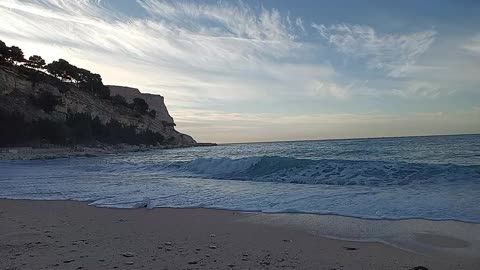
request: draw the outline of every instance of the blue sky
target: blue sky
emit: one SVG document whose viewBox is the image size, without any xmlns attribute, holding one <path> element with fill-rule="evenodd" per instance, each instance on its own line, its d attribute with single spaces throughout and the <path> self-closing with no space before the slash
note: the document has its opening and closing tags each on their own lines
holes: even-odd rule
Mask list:
<svg viewBox="0 0 480 270">
<path fill-rule="evenodd" d="M 63 57 L 76 65 L 101 73 L 106 83 L 136 87 L 143 92 L 162 94 L 180 130 L 193 136 L 200 141 L 232 142 L 415 135 L 468 133 L 480 133 L 480 1 L 293 1 L 279 0 L 257 1 L 193 1 L 129 0 L 79 1 L 46 0 L 36 1 L 0 0 L 0 38 L 8 44 L 21 46 L 27 55 L 40 54 L 50 61 Z"/>
</svg>

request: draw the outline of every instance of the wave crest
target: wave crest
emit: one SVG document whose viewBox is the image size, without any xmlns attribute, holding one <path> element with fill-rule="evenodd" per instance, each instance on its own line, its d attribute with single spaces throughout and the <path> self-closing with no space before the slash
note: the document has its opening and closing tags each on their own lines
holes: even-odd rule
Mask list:
<svg viewBox="0 0 480 270">
<path fill-rule="evenodd" d="M 465 166 L 449 164 L 424 164 L 418 163 L 354 160 L 337 160 L 325 159 L 321 160 L 301 159 L 273 156 L 261 156 L 235 159 L 227 158 L 200 158 L 190 161 L 170 164 L 164 169 L 171 172 L 182 171 L 182 174 L 194 177 L 201 177 L 217 179 L 258 181 L 267 182 L 295 183 L 308 184 L 385 186 L 392 185 L 424 184 L 442 181 L 446 182 L 467 181 L 480 181 L 480 166 Z"/>
</svg>

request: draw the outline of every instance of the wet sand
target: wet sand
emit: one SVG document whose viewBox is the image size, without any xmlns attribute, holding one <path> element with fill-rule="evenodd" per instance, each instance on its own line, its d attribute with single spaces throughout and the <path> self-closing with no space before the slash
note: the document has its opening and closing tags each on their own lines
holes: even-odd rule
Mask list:
<svg viewBox="0 0 480 270">
<path fill-rule="evenodd" d="M 479 242 L 478 235 L 469 235 L 478 232 L 479 225 L 456 222 L 406 221 L 376 221 L 339 217 L 286 214 L 265 214 L 203 209 L 111 209 L 91 207 L 86 203 L 67 201 L 44 201 L 0 200 L 0 269 L 329 269 L 480 269 L 480 253 L 476 253 Z M 349 241 L 328 238 L 323 236 L 340 237 L 344 228 L 352 228 L 342 236 L 354 239 L 356 234 L 362 240 L 375 238 L 375 224 L 379 224 L 378 242 L 390 238 L 396 240 L 389 243 Z"/>
</svg>

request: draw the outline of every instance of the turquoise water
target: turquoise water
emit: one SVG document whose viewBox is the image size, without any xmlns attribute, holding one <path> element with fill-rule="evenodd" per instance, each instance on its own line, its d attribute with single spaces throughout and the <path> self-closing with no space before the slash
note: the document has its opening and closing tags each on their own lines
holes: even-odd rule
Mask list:
<svg viewBox="0 0 480 270">
<path fill-rule="evenodd" d="M 422 218 L 439 220 L 450 219 L 480 223 L 480 135 L 464 135 L 460 136 L 443 136 L 364 139 L 238 144 L 132 153 L 92 158 L 76 158 L 40 161 L 0 161 L 0 197 L 5 198 L 91 201 L 94 206 L 132 208 L 147 204 L 152 207 L 199 207 L 269 212 L 295 212 L 344 215 L 367 218 L 384 219 Z"/>
</svg>

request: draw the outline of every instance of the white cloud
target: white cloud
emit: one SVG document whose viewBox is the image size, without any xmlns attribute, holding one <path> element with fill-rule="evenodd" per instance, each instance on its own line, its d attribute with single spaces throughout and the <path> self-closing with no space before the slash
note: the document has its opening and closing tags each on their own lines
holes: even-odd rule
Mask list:
<svg viewBox="0 0 480 270">
<path fill-rule="evenodd" d="M 349 77 L 338 72 L 335 67 L 319 56 L 323 46 L 306 38 L 305 22 L 302 18 L 291 17 L 275 9 L 253 8 L 242 2 L 225 1 L 215 2 L 137 0 L 137 4 L 147 16 L 136 17 L 112 10 L 107 1 L 87 1 L 44 0 L 38 1 L 0 0 L 0 36 L 7 44 L 20 46 L 27 55 L 38 54 L 44 56 L 48 62 L 62 57 L 76 65 L 87 68 L 102 75 L 106 83 L 132 86 L 147 92 L 165 95 L 168 106 L 180 129 L 203 141 L 237 141 L 326 138 L 353 136 L 396 135 L 388 127 L 391 120 L 398 124 L 397 135 L 406 134 L 398 123 L 409 122 L 392 116 L 364 114 L 319 114 L 325 104 L 334 101 L 341 105 L 356 101 L 357 96 L 386 96 L 397 95 L 405 97 L 432 96 L 448 93 L 445 89 L 420 78 L 410 84 L 400 80 L 395 80 L 398 90 L 388 91 L 393 88 L 390 81 L 376 88 L 368 83 L 366 78 Z M 419 68 L 415 63 L 434 41 L 436 33 L 429 31 L 407 34 L 380 34 L 366 26 L 336 25 L 314 25 L 328 42 L 345 55 L 365 60 L 369 68 L 386 72 L 389 76 L 398 77 Z M 259 113 L 255 114 L 231 113 L 225 111 L 244 111 L 247 106 L 266 112 L 295 107 L 298 111 L 282 114 Z M 300 106 L 318 102 L 309 115 L 302 114 Z M 422 125 L 417 123 L 411 128 L 418 131 Z M 436 70 L 428 69 L 432 74 L 438 74 Z M 471 68 L 469 72 L 474 75 L 475 68 Z"/>
<path fill-rule="evenodd" d="M 276 9 L 267 10 L 262 8 L 259 12 L 240 2 L 236 4 L 221 2 L 214 4 L 204 4 L 197 2 L 164 1 L 142 0 L 137 0 L 140 5 L 157 19 L 161 18 L 167 22 L 176 25 L 180 25 L 186 30 L 209 36 L 240 39 L 244 39 L 254 42 L 271 42 L 278 43 L 292 40 L 294 35 L 289 31 L 287 23 L 289 18 L 281 15 Z"/>
<path fill-rule="evenodd" d="M 373 69 L 384 70 L 391 77 L 402 77 L 412 65 L 414 65 L 419 56 L 423 54 L 431 45 L 435 39 L 436 31 L 427 31 L 408 34 L 378 34 L 372 27 L 360 25 L 353 25 L 341 24 L 329 26 L 314 24 L 311 26 L 318 30 L 322 37 L 326 39 L 330 44 L 336 47 L 338 51 L 346 55 L 356 58 L 366 59 L 368 68 Z"/>
<path fill-rule="evenodd" d="M 302 31 L 303 32 L 305 33 L 306 31 L 304 25 L 303 19 L 299 17 L 300 18 L 296 18 L 295 22 L 296 26 L 300 28 Z"/>
<path fill-rule="evenodd" d="M 463 44 L 463 49 L 464 49 L 470 52 L 479 56 L 480 56 L 480 34 L 478 34 L 476 35 L 464 45 Z"/>
<path fill-rule="evenodd" d="M 268 85 L 273 88 L 281 88 L 286 78 L 282 74 L 282 80 L 261 83 L 282 60 L 308 53 L 308 46 L 295 41 L 296 32 L 301 31 L 302 21 L 297 19 L 300 25 L 288 25 L 287 18 L 274 9 L 268 10 L 264 8 L 253 9 L 241 2 L 222 2 L 215 4 L 203 4 L 191 1 L 163 1 L 141 0 L 136 2 L 150 14 L 144 18 L 129 17 L 115 12 L 102 5 L 103 1 L 75 1 L 45 0 L 37 2 L 14 1 L 0 2 L 0 12 L 2 19 L 0 26 L 0 33 L 13 43 L 22 47 L 27 53 L 43 55 L 49 61 L 62 57 L 78 65 L 82 65 L 102 74 L 107 82 L 118 84 L 126 84 L 136 87 L 150 86 L 148 90 L 161 90 L 164 95 L 186 96 L 191 93 L 190 99 L 200 96 L 217 99 L 243 99 L 257 96 L 258 88 Z M 151 85 L 161 85 L 164 89 L 152 89 Z M 178 95 L 179 90 L 187 95 Z M 311 68 L 321 68 L 320 64 Z"/>
<path fill-rule="evenodd" d="M 457 92 L 453 89 L 448 88 L 436 83 L 429 82 L 423 81 L 407 81 L 402 88 L 398 89 L 393 89 L 392 94 L 406 98 L 417 97 L 422 97 L 433 98 L 437 97 L 441 95 L 451 95 Z"/>
<path fill-rule="evenodd" d="M 312 96 L 331 96 L 340 99 L 346 99 L 350 98 L 351 93 L 351 89 L 353 85 L 343 86 L 333 82 L 314 80 L 316 81 L 313 81 L 308 93 Z"/>
</svg>

